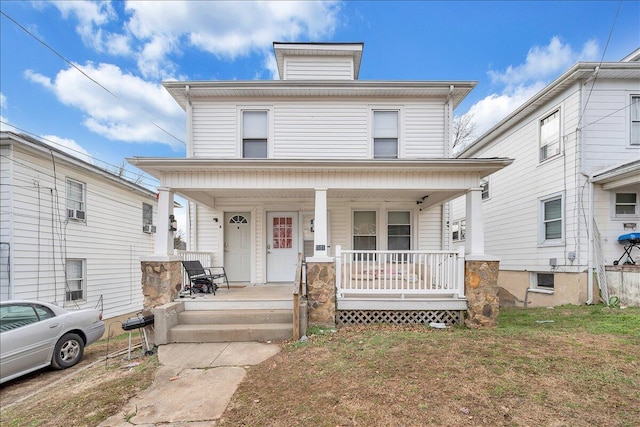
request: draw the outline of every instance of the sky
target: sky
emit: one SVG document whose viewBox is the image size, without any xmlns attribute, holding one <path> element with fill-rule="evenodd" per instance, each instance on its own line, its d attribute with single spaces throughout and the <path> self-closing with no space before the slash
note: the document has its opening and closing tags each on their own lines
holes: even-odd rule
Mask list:
<svg viewBox="0 0 640 427">
<path fill-rule="evenodd" d="M 167 80 L 269 80 L 278 78 L 272 42 L 364 42 L 364 49 L 359 80 L 478 81 L 477 86 L 455 111 L 456 116 L 471 115 L 478 137 L 578 61 L 618 61 L 640 47 L 640 0 L 612 1 L 286 1 L 279 2 L 221 1 L 0 1 L 0 129 L 26 133 L 92 163 L 113 171 L 125 166 L 124 176 L 153 189 L 158 183 L 124 162 L 127 157 L 185 157 L 185 113 L 160 84 Z"/>
</svg>

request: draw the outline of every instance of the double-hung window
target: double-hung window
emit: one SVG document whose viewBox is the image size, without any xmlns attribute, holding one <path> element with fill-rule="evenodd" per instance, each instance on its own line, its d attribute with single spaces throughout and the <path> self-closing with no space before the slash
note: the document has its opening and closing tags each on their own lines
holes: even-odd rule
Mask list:
<svg viewBox="0 0 640 427">
<path fill-rule="evenodd" d="M 353 211 L 353 250 L 377 250 L 377 230 L 376 226 L 377 222 L 377 211 Z M 363 256 L 362 259 L 356 258 L 356 260 L 360 260 L 373 259 L 373 256 Z"/>
<path fill-rule="evenodd" d="M 373 158 L 391 159 L 398 158 L 398 143 L 399 139 L 398 134 L 398 111 L 373 111 Z"/>
<path fill-rule="evenodd" d="M 411 216 L 409 211 L 389 211 L 387 214 L 387 250 L 411 250 Z"/>
<path fill-rule="evenodd" d="M 556 111 L 542 119 L 540 122 L 540 161 L 543 161 L 560 153 L 560 110 L 556 110 Z"/>
<path fill-rule="evenodd" d="M 542 243 L 550 243 L 562 241 L 563 231 L 563 201 L 562 196 L 557 196 L 541 201 L 541 225 Z"/>
<path fill-rule="evenodd" d="M 452 240 L 455 241 L 460 241 L 465 240 L 466 234 L 466 220 L 464 219 L 460 219 L 452 222 Z"/>
<path fill-rule="evenodd" d="M 66 296 L 65 300 L 68 302 L 81 300 L 85 300 L 85 260 L 81 259 L 67 259 L 65 268 L 66 278 Z"/>
<path fill-rule="evenodd" d="M 640 145 L 640 95 L 635 95 L 631 97 L 631 136 L 630 143 L 633 145 Z"/>
<path fill-rule="evenodd" d="M 489 177 L 481 179 L 480 184 L 481 192 L 481 196 L 482 200 L 488 199 L 490 197 L 489 188 Z"/>
<path fill-rule="evenodd" d="M 71 179 L 66 179 L 66 199 L 67 217 L 74 220 L 83 221 L 85 220 L 85 184 L 81 182 Z"/>
<path fill-rule="evenodd" d="M 242 158 L 267 158 L 268 126 L 268 111 L 244 110 L 242 113 Z"/>
<path fill-rule="evenodd" d="M 638 202 L 636 193 L 615 193 L 615 217 L 625 217 L 634 216 L 638 214 Z"/>
</svg>

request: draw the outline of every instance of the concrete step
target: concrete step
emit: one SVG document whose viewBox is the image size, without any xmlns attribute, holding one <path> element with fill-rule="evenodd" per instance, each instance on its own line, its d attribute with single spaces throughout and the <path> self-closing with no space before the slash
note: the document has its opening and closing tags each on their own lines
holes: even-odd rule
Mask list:
<svg viewBox="0 0 640 427">
<path fill-rule="evenodd" d="M 293 328 L 292 321 L 285 323 L 259 324 L 206 324 L 176 325 L 169 330 L 168 337 L 168 341 L 172 343 L 224 342 L 270 341 L 278 341 L 292 338 L 293 334 Z"/>
<path fill-rule="evenodd" d="M 247 324 L 251 325 L 260 324 L 285 323 L 292 323 L 293 315 L 293 310 L 257 310 L 196 310 L 180 312 L 178 316 L 178 324 L 183 325 L 202 325 L 209 324 L 213 325 L 228 324 Z"/>
<path fill-rule="evenodd" d="M 263 299 L 256 300 L 252 299 L 237 299 L 229 300 L 217 299 L 213 298 L 188 298 L 178 300 L 183 303 L 185 311 L 218 310 L 257 310 L 261 309 L 274 310 L 291 310 L 293 307 L 293 299 L 275 299 L 271 300 Z"/>
</svg>

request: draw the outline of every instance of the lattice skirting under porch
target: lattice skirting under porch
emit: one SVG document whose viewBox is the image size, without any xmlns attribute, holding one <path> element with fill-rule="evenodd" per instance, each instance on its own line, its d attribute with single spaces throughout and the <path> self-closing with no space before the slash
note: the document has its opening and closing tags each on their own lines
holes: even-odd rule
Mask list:
<svg viewBox="0 0 640 427">
<path fill-rule="evenodd" d="M 337 312 L 337 324 L 340 326 L 345 326 L 361 324 L 382 323 L 399 324 L 415 324 L 413 323 L 427 324 L 433 322 L 440 323 L 444 323 L 448 325 L 458 324 L 462 324 L 464 317 L 464 312 L 457 310 L 442 310 L 414 311 L 372 310 L 341 310 Z"/>
</svg>

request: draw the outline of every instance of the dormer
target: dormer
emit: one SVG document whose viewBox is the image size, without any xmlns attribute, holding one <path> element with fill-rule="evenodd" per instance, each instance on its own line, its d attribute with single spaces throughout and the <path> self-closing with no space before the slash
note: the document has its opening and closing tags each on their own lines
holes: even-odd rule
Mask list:
<svg viewBox="0 0 640 427">
<path fill-rule="evenodd" d="M 363 43 L 290 43 L 274 42 L 273 44 L 280 80 L 357 80 L 359 72 L 363 48 Z"/>
</svg>

